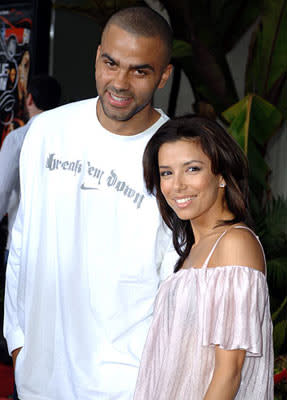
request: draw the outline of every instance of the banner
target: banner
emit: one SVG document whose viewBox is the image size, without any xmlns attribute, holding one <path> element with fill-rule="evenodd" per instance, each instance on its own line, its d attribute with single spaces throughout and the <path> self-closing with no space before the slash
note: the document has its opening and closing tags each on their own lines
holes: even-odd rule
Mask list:
<svg viewBox="0 0 287 400">
<path fill-rule="evenodd" d="M 18 4 L 6 6 L 1 4 L 0 9 L 0 147 L 6 135 L 12 130 L 24 125 L 27 121 L 27 114 L 25 108 L 25 98 L 27 91 L 27 85 L 30 68 L 31 59 L 32 35 L 32 19 L 33 9 L 32 5 Z"/>
</svg>

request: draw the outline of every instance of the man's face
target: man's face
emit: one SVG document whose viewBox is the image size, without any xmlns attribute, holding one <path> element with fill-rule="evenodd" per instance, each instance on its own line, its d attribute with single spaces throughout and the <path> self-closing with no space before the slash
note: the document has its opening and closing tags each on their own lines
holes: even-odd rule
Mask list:
<svg viewBox="0 0 287 400">
<path fill-rule="evenodd" d="M 98 48 L 96 60 L 96 82 L 100 103 L 98 107 L 98 117 L 105 127 L 109 130 L 109 122 L 114 125 L 114 121 L 131 121 L 147 116 L 151 109 L 151 103 L 152 97 L 156 89 L 164 86 L 171 72 L 171 66 L 165 66 L 165 55 L 164 46 L 161 40 L 157 38 L 138 36 L 130 33 L 115 25 L 110 25 L 107 29 L 103 36 L 101 45 Z"/>
</svg>

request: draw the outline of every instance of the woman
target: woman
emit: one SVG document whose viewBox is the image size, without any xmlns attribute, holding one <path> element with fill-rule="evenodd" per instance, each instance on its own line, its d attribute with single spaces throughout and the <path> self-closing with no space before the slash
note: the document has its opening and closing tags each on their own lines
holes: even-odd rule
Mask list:
<svg viewBox="0 0 287 400">
<path fill-rule="evenodd" d="M 161 286 L 156 300 L 153 321 L 143 354 L 134 400 L 256 400 L 273 399 L 273 368 L 272 325 L 270 317 L 265 258 L 261 244 L 251 229 L 247 198 L 248 192 L 246 158 L 234 140 L 217 123 L 202 117 L 188 116 L 169 121 L 152 137 L 144 153 L 144 174 L 148 192 L 155 194 L 163 219 L 173 232 L 174 245 L 179 255 L 175 271 Z"/>
</svg>

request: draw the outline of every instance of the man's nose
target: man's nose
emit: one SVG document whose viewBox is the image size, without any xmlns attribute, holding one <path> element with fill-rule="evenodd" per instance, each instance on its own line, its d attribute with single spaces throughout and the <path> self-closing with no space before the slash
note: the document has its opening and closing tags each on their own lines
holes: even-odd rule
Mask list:
<svg viewBox="0 0 287 400">
<path fill-rule="evenodd" d="M 127 90 L 129 87 L 129 83 L 128 74 L 126 71 L 118 70 L 114 77 L 113 84 L 116 90 Z"/>
</svg>

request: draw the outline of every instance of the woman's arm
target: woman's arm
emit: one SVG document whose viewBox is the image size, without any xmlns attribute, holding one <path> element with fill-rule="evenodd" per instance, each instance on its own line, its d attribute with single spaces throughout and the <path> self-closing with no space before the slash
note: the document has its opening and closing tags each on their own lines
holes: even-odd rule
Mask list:
<svg viewBox="0 0 287 400">
<path fill-rule="evenodd" d="M 250 335 L 254 337 L 255 333 L 261 334 L 260 322 L 263 310 L 262 299 L 253 297 L 260 295 L 256 291 L 256 275 L 250 273 L 252 269 L 265 273 L 265 261 L 262 249 L 254 234 L 243 228 L 236 228 L 229 230 L 219 243 L 210 262 L 210 267 L 218 265 L 221 266 L 239 266 L 245 266 L 250 268 L 250 270 L 242 270 L 243 275 L 241 280 L 237 281 L 233 280 L 233 286 L 225 285 L 226 290 L 222 293 L 222 297 L 226 302 L 226 310 L 232 310 L 232 308 L 240 310 L 239 314 L 228 313 L 225 317 L 221 331 L 228 331 L 228 324 L 237 330 L 238 338 L 228 343 L 222 342 L 227 349 L 238 347 L 233 350 L 225 350 L 216 345 L 215 350 L 215 365 L 212 379 L 205 395 L 204 400 L 233 400 L 237 393 L 240 385 L 242 368 L 245 360 L 246 351 L 240 348 L 240 338 L 248 334 L 240 323 L 240 312 L 248 315 L 250 307 L 250 302 L 256 302 L 256 308 L 259 313 L 256 317 L 256 321 L 250 319 L 249 324 Z M 251 346 L 246 346 L 246 337 L 242 340 L 242 344 L 245 343 L 244 348 L 253 347 Z M 217 338 L 213 338 L 213 343 L 219 343 Z M 249 279 L 242 278 L 248 275 Z M 224 312 L 222 309 L 217 313 Z"/>
<path fill-rule="evenodd" d="M 215 351 L 215 366 L 213 376 L 210 384 L 206 394 L 205 395 L 204 400 L 233 400 L 235 397 L 239 387 L 241 379 L 241 372 L 243 365 L 245 357 L 245 350 L 224 350 L 216 346 Z"/>
</svg>

